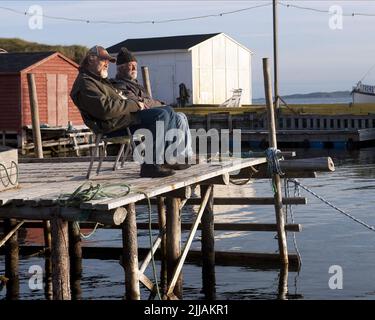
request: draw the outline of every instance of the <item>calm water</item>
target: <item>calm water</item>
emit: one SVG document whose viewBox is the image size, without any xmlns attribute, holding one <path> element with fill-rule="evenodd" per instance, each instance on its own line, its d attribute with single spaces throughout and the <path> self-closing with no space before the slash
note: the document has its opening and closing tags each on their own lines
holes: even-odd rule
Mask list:
<svg viewBox="0 0 375 320">
<path fill-rule="evenodd" d="M 352 98 L 350 95 L 346 97 L 332 98 L 326 97 L 325 99 L 324 97 L 318 98 L 285 98 L 284 101 L 288 104 L 348 104 L 352 102 Z M 262 99 L 253 99 L 253 103 L 256 104 L 265 104 L 265 99 L 260 98 Z"/>
<path fill-rule="evenodd" d="M 296 234 L 298 247 L 302 257 L 302 266 L 300 272 L 289 272 L 288 285 L 290 299 L 375 299 L 375 276 L 373 270 L 375 263 L 375 234 L 345 217 L 306 193 L 301 193 L 308 198 L 308 205 L 294 207 L 295 222 L 303 225 L 303 231 Z M 322 172 L 317 179 L 301 179 L 302 183 L 346 211 L 351 213 L 371 225 L 375 225 L 375 199 L 374 195 L 375 185 L 375 148 L 352 152 L 323 150 L 309 151 L 297 150 L 299 157 L 333 156 L 336 166 L 336 172 L 328 174 Z M 242 267 L 216 266 L 216 287 L 218 299 L 276 299 L 278 292 L 278 280 L 279 274 L 278 270 L 266 271 Z M 84 272 L 81 284 L 84 299 L 119 299 L 123 298 L 124 282 L 123 270 L 117 261 L 84 260 L 83 266 Z M 260 252 L 276 252 L 277 243 L 272 232 L 235 233 L 217 232 L 216 249 L 221 250 Z M 217 208 L 216 221 L 253 222 L 274 222 L 274 210 L 272 206 L 241 207 Z M 184 299 L 204 299 L 201 290 L 201 267 L 187 263 L 184 267 Z M 266 180 L 256 182 L 240 190 L 231 188 L 216 190 L 216 195 L 272 196 L 270 184 Z M 43 262 L 39 257 L 21 261 L 20 269 L 21 279 L 21 299 L 44 299 L 43 291 L 32 292 L 28 287 L 28 268 L 35 263 L 43 266 Z M 119 232 L 99 230 L 87 245 L 121 246 L 121 236 Z M 343 271 L 343 290 L 331 290 L 327 284 L 331 275 L 328 268 L 333 265 L 340 265 Z M 291 233 L 288 239 L 289 252 L 295 252 Z M 140 238 L 140 246 L 148 247 L 148 238 L 145 236 Z M 4 274 L 4 259 L 0 256 L 0 274 Z M 199 248 L 199 238 L 193 242 L 193 248 Z M 186 221 L 192 212 L 184 212 L 183 216 Z M 0 299 L 5 296 L 5 289 L 0 292 Z M 142 290 L 143 298 L 147 298 L 146 292 Z M 149 271 L 147 276 L 152 277 Z"/>
</svg>

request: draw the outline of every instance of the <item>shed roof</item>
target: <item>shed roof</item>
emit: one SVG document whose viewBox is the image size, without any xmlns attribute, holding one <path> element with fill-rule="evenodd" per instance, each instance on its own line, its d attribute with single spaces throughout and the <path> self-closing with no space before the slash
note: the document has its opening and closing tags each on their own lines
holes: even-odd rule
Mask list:
<svg viewBox="0 0 375 320">
<path fill-rule="evenodd" d="M 178 36 L 160 37 L 150 38 L 128 39 L 107 48 L 107 51 L 111 53 L 117 53 L 121 47 L 125 47 L 131 51 L 136 52 L 153 51 L 185 49 L 188 49 L 208 39 L 218 35 L 219 33 L 211 33 L 213 34 L 208 34 L 186 35 Z"/>
<path fill-rule="evenodd" d="M 36 64 L 41 62 L 41 61 L 51 57 L 57 55 L 75 66 L 79 66 L 78 65 L 63 55 L 57 52 L 15 52 L 13 53 L 0 53 L 0 73 L 17 73 L 22 71 Z"/>
</svg>

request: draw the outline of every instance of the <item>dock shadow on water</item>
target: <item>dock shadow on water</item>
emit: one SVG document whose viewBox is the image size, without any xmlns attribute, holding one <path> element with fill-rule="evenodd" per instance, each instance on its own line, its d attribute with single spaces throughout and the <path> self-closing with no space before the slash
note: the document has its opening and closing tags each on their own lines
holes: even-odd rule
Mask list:
<svg viewBox="0 0 375 320">
<path fill-rule="evenodd" d="M 243 300 L 252 299 L 375 299 L 375 276 L 373 272 L 373 266 L 375 262 L 374 233 L 351 220 L 302 190 L 300 195 L 308 198 L 308 205 L 293 207 L 294 222 L 302 225 L 302 232 L 296 233 L 296 244 L 301 255 L 302 263 L 299 273 L 294 270 L 263 269 L 252 266 L 237 266 L 215 265 L 216 285 L 213 289 L 217 299 Z M 373 189 L 375 185 L 375 147 L 356 151 L 314 150 L 297 150 L 297 157 L 320 156 L 329 156 L 333 158 L 336 166 L 336 171 L 328 174 L 320 173 L 317 179 L 300 179 L 301 183 L 342 209 L 371 225 L 375 225 Z M 124 287 L 123 270 L 118 259 L 107 260 L 91 259 L 83 259 L 83 272 L 79 282 L 81 290 L 78 295 L 83 299 L 124 299 Z M 278 246 L 275 232 L 215 231 L 215 249 L 219 251 L 248 252 L 277 252 Z M 242 223 L 246 222 L 275 223 L 274 206 L 215 206 L 215 222 L 228 223 Z M 32 267 L 39 266 L 44 270 L 44 259 L 36 255 L 27 259 L 20 258 L 18 271 L 20 286 L 18 295 L 21 300 L 45 299 L 45 289 L 30 285 Z M 231 196 L 242 197 L 259 195 L 271 197 L 273 192 L 269 180 L 257 180 L 244 187 L 222 186 L 215 188 L 215 196 L 227 197 Z M 183 298 L 189 300 L 206 298 L 202 290 L 201 264 L 186 263 L 183 268 Z M 120 247 L 122 239 L 121 230 L 111 230 L 99 229 L 91 238 L 83 242 L 84 246 L 105 247 Z M 31 245 L 43 245 L 43 231 L 38 229 L 20 229 L 19 238 L 23 243 Z M 139 247 L 149 247 L 148 230 L 139 230 Z M 182 222 L 190 221 L 196 208 L 187 206 L 183 211 Z M 288 235 L 289 254 L 297 252 L 291 231 Z M 144 206 L 137 217 L 139 221 L 147 222 L 147 210 Z M 200 250 L 200 236 L 193 240 L 192 250 Z M 0 256 L 0 276 L 5 274 L 4 256 Z M 6 299 L 6 288 L 0 286 L 0 299 Z M 142 299 L 148 299 L 148 291 L 141 289 Z M 153 279 L 152 271 L 149 267 L 145 275 Z M 160 275 L 160 262 L 156 261 L 157 274 Z M 157 221 L 156 209 L 153 213 L 153 220 Z M 187 231 L 183 231 L 183 240 L 187 239 Z"/>
</svg>

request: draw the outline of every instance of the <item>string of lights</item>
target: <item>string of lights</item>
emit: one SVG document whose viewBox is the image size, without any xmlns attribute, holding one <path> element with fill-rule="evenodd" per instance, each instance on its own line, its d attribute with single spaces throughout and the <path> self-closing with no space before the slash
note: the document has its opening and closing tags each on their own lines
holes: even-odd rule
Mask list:
<svg viewBox="0 0 375 320">
<path fill-rule="evenodd" d="M 43 18 L 58 20 L 62 20 L 72 22 L 81 22 L 95 24 L 157 24 L 174 22 L 178 22 L 192 20 L 202 19 L 216 17 L 221 17 L 227 15 L 248 11 L 259 8 L 264 7 L 270 6 L 273 4 L 270 2 L 262 4 L 236 10 L 212 14 L 182 18 L 169 19 L 161 20 L 141 20 L 137 21 L 125 20 L 118 21 L 114 20 L 93 20 L 81 18 L 70 18 L 58 16 L 53 16 L 44 14 L 40 15 L 28 12 L 29 11 L 21 11 L 10 8 L 0 6 L 0 10 L 3 10 L 15 13 L 20 15 L 33 16 L 43 16 Z"/>
<path fill-rule="evenodd" d="M 211 14 L 196 16 L 181 18 L 168 19 L 160 20 L 115 20 L 100 20 L 81 18 L 72 18 L 59 16 L 55 16 L 43 14 L 39 15 L 28 11 L 22 11 L 6 7 L 0 6 L 0 10 L 8 11 L 16 14 L 28 16 L 42 16 L 48 19 L 59 20 L 71 22 L 79 22 L 95 24 L 157 24 L 177 22 L 210 18 L 219 17 L 238 13 L 253 10 L 259 8 L 271 6 L 273 2 L 269 2 L 261 4 L 236 10 L 223 12 L 215 14 Z M 327 14 L 331 14 L 330 10 L 327 10 L 309 7 L 278 1 L 278 5 L 279 4 L 284 7 Z M 375 17 L 375 14 L 370 13 L 356 12 L 350 13 L 343 13 L 343 16 L 352 16 L 350 17 L 358 16 Z"/>
<path fill-rule="evenodd" d="M 332 13 L 328 10 L 326 10 L 314 8 L 302 6 L 278 1 L 278 5 L 279 4 L 284 7 L 297 9 L 310 11 L 328 14 L 330 14 Z M 354 12 L 350 13 L 343 13 L 343 16 L 349 16 L 353 17 L 356 16 L 360 16 L 375 17 L 375 14 L 369 13 Z"/>
</svg>

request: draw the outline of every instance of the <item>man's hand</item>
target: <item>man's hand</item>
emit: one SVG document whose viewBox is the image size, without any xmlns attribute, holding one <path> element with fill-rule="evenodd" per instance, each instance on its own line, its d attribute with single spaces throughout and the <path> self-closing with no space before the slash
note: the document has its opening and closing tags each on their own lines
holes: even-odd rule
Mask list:
<svg viewBox="0 0 375 320">
<path fill-rule="evenodd" d="M 139 109 L 142 110 L 146 109 L 144 103 L 139 101 L 137 102 L 139 106 Z"/>
</svg>

